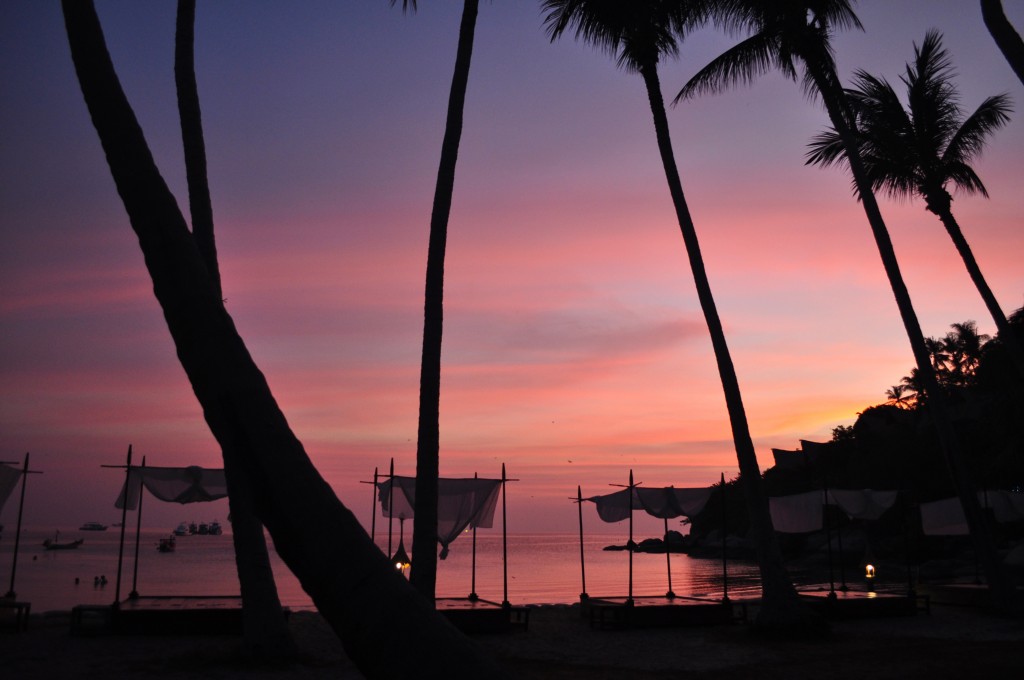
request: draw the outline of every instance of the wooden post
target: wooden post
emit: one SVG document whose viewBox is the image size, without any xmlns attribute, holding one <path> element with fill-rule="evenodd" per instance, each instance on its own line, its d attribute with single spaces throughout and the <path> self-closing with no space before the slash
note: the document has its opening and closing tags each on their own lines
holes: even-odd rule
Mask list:
<svg viewBox="0 0 1024 680">
<path fill-rule="evenodd" d="M 38 474 L 39 472 L 29 470 L 30 453 L 26 452 L 23 464 L 19 505 L 18 516 L 16 526 L 15 541 L 13 554 L 9 590 L 4 597 L 12 600 L 16 598 L 15 583 L 16 569 L 20 543 L 20 536 L 22 524 L 24 503 L 26 488 L 26 482 L 28 474 Z"/>
<path fill-rule="evenodd" d="M 125 495 L 122 511 L 122 518 L 119 545 L 117 573 L 116 578 L 114 608 L 118 608 L 120 603 L 120 591 L 124 548 L 126 516 L 129 496 L 130 492 L 131 472 L 132 446 L 130 443 L 128 450 L 126 468 Z"/>
<path fill-rule="evenodd" d="M 722 558 L 723 580 L 723 603 L 729 603 L 728 591 L 727 546 L 726 538 L 727 536 L 727 517 L 726 494 L 726 485 L 723 472 L 721 476 L 722 504 Z"/>
<path fill-rule="evenodd" d="M 507 495 L 507 480 L 505 464 L 503 462 L 501 475 L 502 495 L 502 520 L 503 528 L 502 535 L 503 557 L 503 599 L 502 606 L 505 607 L 511 606 L 508 599 L 508 580 L 507 557 L 507 509 L 506 505 Z"/>
<path fill-rule="evenodd" d="M 580 486 L 578 484 L 577 493 L 577 498 L 579 521 L 580 555 L 582 591 L 580 597 L 581 601 L 587 600 L 589 596 L 587 592 L 585 576 L 584 545 L 583 528 L 582 495 Z"/>
<path fill-rule="evenodd" d="M 476 565 L 477 528 L 474 523 L 472 530 L 472 551 L 471 574 L 471 591 L 468 597 L 468 600 L 475 601 L 479 599 L 475 589 Z M 475 471 L 474 475 L 474 479 L 478 479 L 478 475 Z"/>
<path fill-rule="evenodd" d="M 146 465 L 146 457 L 144 456 L 142 463 L 140 474 L 140 493 L 139 502 L 137 510 L 137 522 L 133 576 L 132 589 L 128 596 L 128 599 L 138 599 L 137 582 L 141 525 L 142 507 L 144 492 L 144 473 Z"/>
</svg>

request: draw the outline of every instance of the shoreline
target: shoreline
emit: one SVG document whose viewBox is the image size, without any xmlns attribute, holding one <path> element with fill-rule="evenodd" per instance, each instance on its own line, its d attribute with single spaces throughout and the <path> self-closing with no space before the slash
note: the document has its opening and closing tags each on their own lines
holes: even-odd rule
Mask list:
<svg viewBox="0 0 1024 680">
<path fill-rule="evenodd" d="M 1024 620 L 996 616 L 978 608 L 932 604 L 931 614 L 831 622 L 831 635 L 815 641 L 783 640 L 756 635 L 742 623 L 699 627 L 616 630 L 594 630 L 576 605 L 531 605 L 529 630 L 471 636 L 474 642 L 494 657 L 514 676 L 530 678 L 623 678 L 716 677 L 772 679 L 827 678 L 958 678 L 1000 673 L 1012 678 L 1019 670 L 1020 651 L 1024 642 Z M 70 634 L 70 612 L 56 611 L 32 615 L 27 632 L 0 631 L 0 656 L 10 677 L 95 677 L 110 680 L 147 677 L 166 678 L 202 677 L 243 678 L 256 673 L 262 678 L 361 678 L 332 631 L 317 612 L 295 611 L 288 622 L 299 649 L 299 661 L 284 667 L 265 667 L 242 658 L 238 636 L 101 635 L 77 636 Z"/>
</svg>

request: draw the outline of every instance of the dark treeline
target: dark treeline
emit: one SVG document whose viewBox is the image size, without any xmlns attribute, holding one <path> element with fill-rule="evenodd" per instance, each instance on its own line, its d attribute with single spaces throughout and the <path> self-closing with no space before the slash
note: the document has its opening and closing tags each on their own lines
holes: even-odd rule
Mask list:
<svg viewBox="0 0 1024 680">
<path fill-rule="evenodd" d="M 922 537 L 918 504 L 956 496 L 954 481 L 939 452 L 926 397 L 916 381 L 916 370 L 885 391 L 886 401 L 863 409 L 852 426 L 837 426 L 830 441 L 818 444 L 803 442 L 803 451 L 808 453 L 806 465 L 770 467 L 762 476 L 769 496 L 785 496 L 824 488 L 898 490 L 901 498 L 871 529 L 877 551 L 889 546 L 896 551 L 904 551 L 905 532 L 913 540 L 917 557 L 922 559 L 944 550 L 963 548 L 966 541 Z M 970 464 L 983 493 L 987 490 L 1021 491 L 1024 487 L 1024 397 L 1003 337 L 979 335 L 974 322 L 955 323 L 944 338 L 928 338 L 932 363 L 953 412 L 956 431 L 970 457 Z M 717 550 L 722 522 L 721 491 L 715 492 L 704 511 L 692 520 L 690 543 L 697 548 Z M 750 526 L 740 498 L 737 479 L 726 483 L 726 533 L 745 538 Z M 1004 524 L 996 527 L 996 539 L 1003 543 L 1024 534 L 1024 527 Z M 1024 339 L 1024 307 L 1008 317 L 1018 338 Z M 792 557 L 804 547 L 806 537 L 790 536 L 782 541 Z M 834 526 L 851 523 L 836 509 L 830 508 L 829 518 Z"/>
</svg>

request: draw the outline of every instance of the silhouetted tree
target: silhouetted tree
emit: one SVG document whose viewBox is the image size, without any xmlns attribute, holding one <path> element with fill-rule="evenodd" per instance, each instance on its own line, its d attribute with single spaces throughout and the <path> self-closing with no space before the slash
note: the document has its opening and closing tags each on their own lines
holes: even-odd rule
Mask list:
<svg viewBox="0 0 1024 680">
<path fill-rule="evenodd" d="M 971 163 L 980 153 L 990 135 L 1009 121 L 1010 101 L 1006 94 L 989 97 L 967 118 L 963 117 L 954 85 L 952 64 L 937 32 L 929 32 L 920 47 L 914 44 L 915 58 L 901 78 L 907 90 L 907 110 L 888 81 L 861 71 L 856 72 L 854 88 L 847 90 L 859 134 L 861 156 L 873 190 L 886 192 L 895 198 L 923 197 L 929 211 L 937 215 L 953 242 L 998 329 L 1003 332 L 1009 327 L 1006 317 L 984 276 L 962 231 L 951 210 L 952 202 L 949 186 L 965 194 L 979 194 L 988 198 L 987 191 Z M 809 147 L 808 162 L 827 166 L 844 159 L 844 146 L 837 132 L 833 129 L 816 136 Z M 1019 376 L 1024 377 L 1024 350 L 1008 335 Z"/>
<path fill-rule="evenodd" d="M 1000 0 L 981 0 L 981 8 L 984 21 L 991 35 L 1007 61 L 1024 85 L 1024 42 L 1007 18 L 1004 11 Z"/>
<path fill-rule="evenodd" d="M 261 659 L 288 660 L 294 657 L 296 651 L 278 595 L 262 525 L 256 516 L 250 486 L 236 481 L 245 471 L 237 459 L 245 453 L 224 451 L 225 471 L 229 485 L 229 503 L 231 514 L 232 535 L 243 606 L 243 637 L 248 654 Z M 212 202 L 209 190 L 205 146 L 201 118 L 201 110 L 195 74 L 194 47 L 195 0 L 178 0 L 175 47 L 175 79 L 182 134 L 193 238 L 207 268 L 215 293 L 219 298 L 223 295 L 215 242 Z"/>
<path fill-rule="evenodd" d="M 445 129 L 431 215 L 426 272 L 423 339 L 421 360 L 412 563 L 409 582 L 432 603 L 435 595 L 437 560 L 437 515 L 440 441 L 439 424 L 441 358 L 442 345 L 444 269 L 448 224 L 454 187 L 455 173 L 463 122 L 463 115 L 479 0 L 465 0 L 461 22 L 453 78 L 450 90 Z M 403 8 L 416 7 L 416 0 L 403 0 Z"/>
<path fill-rule="evenodd" d="M 713 4 L 716 19 L 728 29 L 751 32 L 749 36 L 714 60 L 691 79 L 675 100 L 719 89 L 740 82 L 750 82 L 760 74 L 776 68 L 794 80 L 798 75 L 798 64 L 802 65 L 804 90 L 809 94 L 820 96 L 834 128 L 841 138 L 858 195 L 867 217 L 907 334 L 928 402 L 939 445 L 951 470 L 978 555 L 984 565 L 994 604 L 1004 606 L 1007 602 L 1001 593 L 1006 583 L 1001 572 L 991 535 L 976 495 L 977 486 L 953 426 L 944 395 L 938 386 L 922 330 L 900 270 L 887 227 L 882 217 L 860 154 L 854 116 L 837 74 L 830 37 L 838 29 L 862 27 L 848 0 L 719 0 Z"/>
<path fill-rule="evenodd" d="M 545 0 L 542 4 L 548 31 L 553 41 L 570 29 L 579 38 L 613 54 L 620 67 L 640 75 L 646 87 L 660 154 L 702 310 L 709 331 L 723 389 L 740 471 L 740 480 L 754 533 L 762 581 L 763 603 L 756 618 L 759 626 L 776 628 L 821 628 L 817 619 L 799 601 L 785 568 L 771 519 L 737 377 L 705 268 L 695 227 L 686 202 L 675 160 L 658 72 L 658 61 L 678 55 L 678 37 L 703 18 L 703 3 L 656 0 Z"/>
<path fill-rule="evenodd" d="M 82 92 L 115 183 L 139 243 L 180 362 L 203 409 L 205 420 L 224 452 L 236 452 L 246 476 L 241 481 L 250 487 L 258 516 L 270 533 L 276 549 L 343 643 L 348 654 L 365 675 L 371 678 L 504 676 L 500 669 L 424 600 L 395 569 L 315 469 L 275 401 L 265 379 L 253 361 L 219 297 L 196 241 L 156 166 L 141 129 L 118 81 L 92 1 L 62 0 L 71 53 Z M 395 640 L 401 640 L 401 653 L 395 653 Z"/>
</svg>

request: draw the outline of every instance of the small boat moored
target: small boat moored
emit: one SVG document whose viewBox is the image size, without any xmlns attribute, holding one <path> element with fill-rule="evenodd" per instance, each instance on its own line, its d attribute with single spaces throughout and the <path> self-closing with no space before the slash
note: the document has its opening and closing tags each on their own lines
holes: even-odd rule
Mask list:
<svg viewBox="0 0 1024 680">
<path fill-rule="evenodd" d="M 159 552 L 167 553 L 175 551 L 176 547 L 176 536 L 173 534 L 168 537 L 160 539 L 157 548 Z"/>
<path fill-rule="evenodd" d="M 84 539 L 79 539 L 67 542 L 59 542 L 60 532 L 56 531 L 54 539 L 45 539 L 42 544 L 45 550 L 57 550 L 76 549 L 84 543 Z"/>
<path fill-rule="evenodd" d="M 108 526 L 101 523 L 93 521 L 89 521 L 80 526 L 79 530 L 86 531 L 103 531 L 107 530 Z"/>
</svg>

